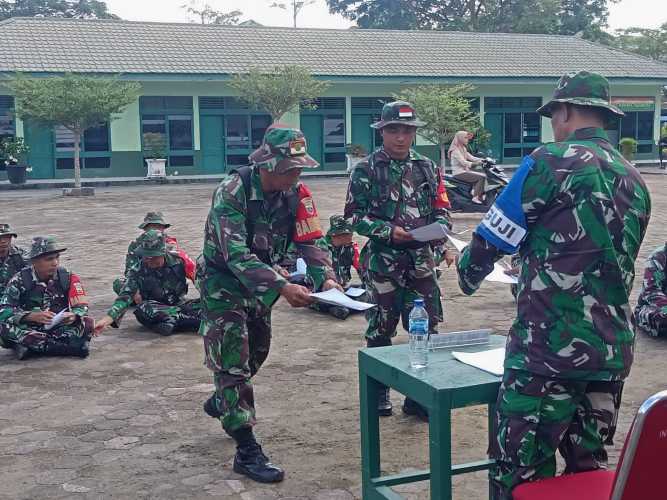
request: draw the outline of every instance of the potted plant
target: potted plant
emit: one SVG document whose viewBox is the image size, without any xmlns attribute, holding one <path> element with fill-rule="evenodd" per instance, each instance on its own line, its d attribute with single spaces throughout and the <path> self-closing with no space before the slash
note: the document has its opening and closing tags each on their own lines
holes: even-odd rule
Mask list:
<svg viewBox="0 0 667 500">
<path fill-rule="evenodd" d="M 143 134 L 144 153 L 147 165 L 147 178 L 162 178 L 166 177 L 166 151 L 167 147 L 165 134 L 150 132 Z"/>
<path fill-rule="evenodd" d="M 634 159 L 634 156 L 637 151 L 637 142 L 634 138 L 628 137 L 624 137 L 619 141 L 619 145 L 621 153 L 626 160 L 631 161 Z"/>
<path fill-rule="evenodd" d="M 364 146 L 360 144 L 348 144 L 346 147 L 347 171 L 349 173 L 351 173 L 358 163 L 366 157 L 368 153 Z"/>
<path fill-rule="evenodd" d="M 30 170 L 27 164 L 27 156 L 29 152 L 29 148 L 22 137 L 10 137 L 3 139 L 0 143 L 0 153 L 4 158 L 8 178 L 11 184 L 22 184 L 26 183 L 27 173 Z"/>
</svg>

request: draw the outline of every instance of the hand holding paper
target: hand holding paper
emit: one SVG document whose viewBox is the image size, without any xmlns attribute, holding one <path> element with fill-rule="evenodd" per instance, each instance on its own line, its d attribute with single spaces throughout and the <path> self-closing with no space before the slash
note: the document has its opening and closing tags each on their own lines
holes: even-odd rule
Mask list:
<svg viewBox="0 0 667 500">
<path fill-rule="evenodd" d="M 502 265 L 495 262 L 493 271 L 485 277 L 486 281 L 510 284 L 517 284 L 518 280 L 517 276 L 509 275 L 505 272 L 506 268 Z M 460 252 L 469 244 L 458 239 L 448 234 L 447 237 L 454 247 Z"/>
<path fill-rule="evenodd" d="M 353 310 L 363 311 L 377 306 L 374 304 L 370 304 L 363 302 L 356 301 L 349 297 L 344 293 L 336 289 L 331 289 L 324 292 L 312 293 L 309 295 L 319 302 L 334 305 L 338 305 L 346 307 Z"/>
</svg>

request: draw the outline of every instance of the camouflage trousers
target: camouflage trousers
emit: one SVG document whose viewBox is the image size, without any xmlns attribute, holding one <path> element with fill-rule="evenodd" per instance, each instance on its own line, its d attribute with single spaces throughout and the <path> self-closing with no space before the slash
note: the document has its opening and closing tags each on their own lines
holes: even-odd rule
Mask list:
<svg viewBox="0 0 667 500">
<path fill-rule="evenodd" d="M 220 420 L 225 431 L 232 432 L 243 427 L 254 426 L 256 422 L 253 390 L 251 379 L 257 372 L 268 356 L 271 342 L 271 310 L 256 302 L 254 306 L 238 304 L 233 307 L 214 309 L 206 309 L 203 327 L 205 358 L 206 365 L 212 371 L 216 390 L 215 404 L 221 416 Z"/>
<path fill-rule="evenodd" d="M 424 277 L 416 277 L 414 269 L 409 269 L 399 278 L 368 270 L 365 274 L 364 284 L 367 290 L 368 302 L 378 306 L 368 310 L 366 314 L 368 326 L 364 337 L 372 341 L 383 340 L 383 345 L 391 345 L 391 338 L 395 336 L 398 323 L 402 319 L 402 326 L 407 332 L 409 315 L 415 299 L 424 299 L 425 307 L 429 315 L 429 330 L 435 332 L 438 323 L 443 320 L 443 314 L 440 291 L 434 273 Z"/>
<path fill-rule="evenodd" d="M 45 354 L 56 351 L 62 354 L 63 348 L 70 348 L 74 351 L 81 349 L 84 344 L 90 340 L 94 327 L 94 319 L 85 317 L 70 325 L 59 325 L 48 331 L 37 325 L 16 325 L 4 323 L 0 324 L 0 336 L 6 342 L 22 345 L 34 352 Z"/>
<path fill-rule="evenodd" d="M 116 295 L 119 295 L 126 282 L 126 278 L 123 276 L 124 277 L 120 277 L 115 280 L 114 281 L 112 286 L 113 290 Z"/>
<path fill-rule="evenodd" d="M 666 309 L 655 305 L 644 304 L 638 306 L 634 312 L 635 319 L 637 328 L 647 334 L 653 337 L 663 336 L 667 336 L 667 311 L 663 310 Z"/>
<path fill-rule="evenodd" d="M 524 371 L 506 370 L 497 400 L 495 427 L 496 440 L 490 443 L 489 455 L 498 461 L 493 480 L 497 499 L 511 499 L 511 490 L 520 483 L 554 476 L 556 472 L 556 450 L 560 452 L 566 463 L 565 473 L 571 473 L 606 468 L 608 456 L 603 445 L 611 444 L 615 432 L 623 385 L 622 381 L 589 381 L 548 378 Z"/>
<path fill-rule="evenodd" d="M 164 304 L 151 300 L 145 300 L 135 308 L 134 313 L 138 321 L 151 330 L 157 323 L 168 323 L 173 324 L 175 330 L 188 330 L 193 331 L 198 330 L 201 319 L 201 303 L 199 299 L 185 301 L 177 305 L 170 305 Z"/>
</svg>

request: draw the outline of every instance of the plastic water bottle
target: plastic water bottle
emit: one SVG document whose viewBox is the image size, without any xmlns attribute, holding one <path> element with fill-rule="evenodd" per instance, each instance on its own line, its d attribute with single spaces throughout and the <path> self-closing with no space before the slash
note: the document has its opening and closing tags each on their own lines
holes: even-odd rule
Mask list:
<svg viewBox="0 0 667 500">
<path fill-rule="evenodd" d="M 426 368 L 428 361 L 428 338 L 429 324 L 428 314 L 425 308 L 423 299 L 416 299 L 409 316 L 409 345 L 410 365 L 413 370 L 420 370 Z"/>
</svg>

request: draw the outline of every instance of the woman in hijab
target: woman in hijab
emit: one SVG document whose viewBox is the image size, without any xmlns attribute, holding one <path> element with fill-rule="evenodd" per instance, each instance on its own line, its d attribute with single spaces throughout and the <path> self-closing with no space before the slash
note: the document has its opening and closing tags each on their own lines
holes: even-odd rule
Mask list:
<svg viewBox="0 0 667 500">
<path fill-rule="evenodd" d="M 473 167 L 482 163 L 482 159 L 474 156 L 468 152 L 467 146 L 473 134 L 466 131 L 460 131 L 456 133 L 448 151 L 448 155 L 452 166 L 453 177 L 472 185 L 473 203 L 482 204 L 483 202 L 482 198 L 484 194 L 486 179 L 485 173 L 474 171 Z"/>
</svg>

